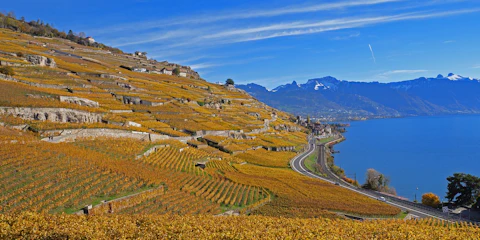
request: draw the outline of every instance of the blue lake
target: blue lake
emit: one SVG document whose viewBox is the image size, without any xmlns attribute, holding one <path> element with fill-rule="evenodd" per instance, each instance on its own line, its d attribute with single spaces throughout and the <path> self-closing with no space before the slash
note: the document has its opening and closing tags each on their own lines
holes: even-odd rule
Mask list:
<svg viewBox="0 0 480 240">
<path fill-rule="evenodd" d="M 351 122 L 344 135 L 347 140 L 334 147 L 341 152 L 335 155 L 335 163 L 344 169 L 347 175 L 352 178 L 354 173 L 361 184 L 365 181 L 366 169 L 373 168 L 390 177 L 390 185 L 396 189 L 398 195 L 413 200 L 416 193 L 419 200 L 424 192 L 432 192 L 438 195 L 443 201 L 447 188 L 447 177 L 457 172 L 468 173 L 480 177 L 480 115 L 453 115 L 451 116 L 415 117 L 394 119 L 386 119 Z"/>
</svg>

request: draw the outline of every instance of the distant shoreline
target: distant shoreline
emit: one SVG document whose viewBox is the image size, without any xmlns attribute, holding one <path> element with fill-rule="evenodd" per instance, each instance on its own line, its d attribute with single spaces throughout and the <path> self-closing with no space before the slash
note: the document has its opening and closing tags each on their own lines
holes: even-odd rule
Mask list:
<svg viewBox="0 0 480 240">
<path fill-rule="evenodd" d="M 327 120 L 322 120 L 318 118 L 310 118 L 313 120 L 319 120 L 322 122 L 334 123 L 351 122 L 359 122 L 373 120 L 394 119 L 412 118 L 427 117 L 437 117 L 458 116 L 480 116 L 480 112 L 478 113 L 456 113 L 448 114 L 428 115 L 415 115 L 397 116 L 387 117 L 389 116 L 384 116 L 374 117 L 362 119 L 345 119 Z"/>
</svg>

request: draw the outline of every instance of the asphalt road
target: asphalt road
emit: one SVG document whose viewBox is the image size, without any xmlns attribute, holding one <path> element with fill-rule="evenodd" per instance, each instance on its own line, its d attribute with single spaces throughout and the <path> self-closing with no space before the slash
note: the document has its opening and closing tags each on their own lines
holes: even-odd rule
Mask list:
<svg viewBox="0 0 480 240">
<path fill-rule="evenodd" d="M 406 211 L 420 218 L 433 218 L 451 221 L 459 221 L 458 217 L 450 217 L 440 211 L 440 210 L 428 207 L 415 203 L 399 199 L 373 191 L 363 189 L 355 187 L 345 182 L 331 172 L 326 165 L 324 153 L 319 155 L 321 157 L 320 162 L 324 165 L 327 177 L 321 177 L 309 171 L 304 165 L 304 161 L 309 155 L 318 150 L 323 153 L 325 152 L 318 149 L 325 147 L 322 145 L 324 144 L 316 146 L 314 138 L 309 138 L 309 149 L 305 152 L 292 159 L 290 164 L 292 169 L 297 172 L 306 176 L 323 180 L 334 184 L 338 182 L 339 186 L 366 196 L 376 199 L 380 197 L 384 197 L 387 199 L 386 203 L 399 208 L 404 211 Z"/>
</svg>

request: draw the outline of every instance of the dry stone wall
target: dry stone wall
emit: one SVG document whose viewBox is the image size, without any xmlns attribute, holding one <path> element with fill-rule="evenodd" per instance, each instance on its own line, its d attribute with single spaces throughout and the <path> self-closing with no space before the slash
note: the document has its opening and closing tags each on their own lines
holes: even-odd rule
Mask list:
<svg viewBox="0 0 480 240">
<path fill-rule="evenodd" d="M 60 96 L 59 99 L 62 102 L 66 102 L 75 104 L 83 106 L 94 107 L 99 107 L 99 103 L 95 101 L 90 100 L 85 98 L 74 97 L 66 96 Z"/>
<path fill-rule="evenodd" d="M 96 123 L 102 121 L 102 114 L 92 113 L 78 110 L 62 108 L 39 108 L 17 107 L 0 107 L 0 114 L 9 114 L 27 120 L 31 120 L 50 121 L 55 122 L 88 123 Z"/>
</svg>

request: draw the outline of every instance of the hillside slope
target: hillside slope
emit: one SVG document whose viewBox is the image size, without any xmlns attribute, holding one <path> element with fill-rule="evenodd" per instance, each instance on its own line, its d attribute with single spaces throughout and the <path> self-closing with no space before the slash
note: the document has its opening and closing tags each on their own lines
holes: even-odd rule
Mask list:
<svg viewBox="0 0 480 240">
<path fill-rule="evenodd" d="M 37 37 L 2 29 L 0 33 L 0 61 L 2 69 L 14 70 L 0 75 L 0 153 L 0 190 L 1 214 L 28 210 L 52 213 L 64 212 L 72 213 L 87 205 L 95 205 L 91 211 L 97 214 L 118 213 L 131 214 L 142 213 L 217 214 L 228 210 L 265 215 L 296 216 L 333 216 L 330 210 L 370 215 L 396 215 L 398 209 L 327 183 L 298 175 L 288 167 L 289 160 L 304 149 L 306 142 L 306 130 L 292 122 L 293 116 L 265 105 L 236 87 L 212 84 L 191 75 L 180 77 L 152 72 L 148 73 L 127 70 L 124 66 L 137 66 L 152 69 L 160 69 L 165 63 L 130 55 L 77 44 L 65 39 Z M 107 203 L 101 204 L 101 200 L 114 200 Z"/>
</svg>

